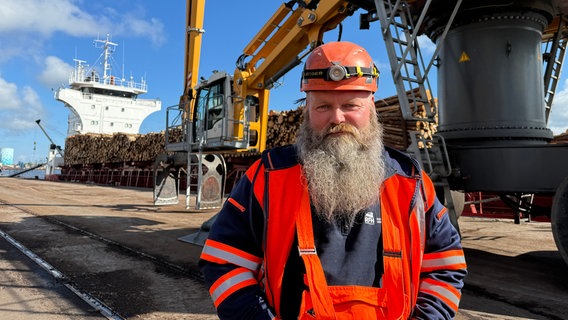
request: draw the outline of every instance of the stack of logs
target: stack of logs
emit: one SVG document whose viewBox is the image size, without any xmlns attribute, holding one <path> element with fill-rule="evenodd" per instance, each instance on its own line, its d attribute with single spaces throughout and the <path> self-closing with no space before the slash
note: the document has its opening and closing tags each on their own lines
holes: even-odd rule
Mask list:
<svg viewBox="0 0 568 320">
<path fill-rule="evenodd" d="M 66 165 L 97 164 L 103 164 L 127 162 L 141 162 L 154 161 L 161 154 L 165 153 L 164 144 L 164 131 L 159 133 L 135 134 L 116 133 L 112 134 L 80 134 L 71 136 L 66 139 L 64 161 Z M 271 111 L 268 118 L 267 139 L 267 148 L 285 145 L 294 142 L 297 131 L 302 120 L 302 107 L 295 110 L 285 111 Z M 181 131 L 174 133 L 174 137 L 170 137 L 171 142 L 181 141 Z"/>
<path fill-rule="evenodd" d="M 267 126 L 267 138 L 266 147 L 269 148 L 295 143 L 296 135 L 302 121 L 303 106 L 302 106 L 295 110 L 283 111 L 270 111 Z"/>
<path fill-rule="evenodd" d="M 85 134 L 75 135 L 67 138 L 65 149 L 65 165 L 116 163 L 132 161 L 139 162 L 152 161 L 165 152 L 164 147 L 164 132 L 159 133 L 137 134 L 125 134 L 121 133 L 109 134 Z M 406 150 L 410 143 L 409 131 L 420 131 L 427 139 L 436 131 L 436 123 L 430 123 L 422 121 L 405 121 L 402 116 L 402 112 L 396 95 L 376 101 L 376 108 L 380 122 L 383 124 L 385 144 L 397 149 Z M 294 110 L 284 111 L 271 111 L 268 118 L 266 147 L 270 148 L 293 143 L 302 120 L 303 106 Z M 413 112 L 416 117 L 424 117 L 424 105 L 418 105 Z"/>
<path fill-rule="evenodd" d="M 558 135 L 554 136 L 553 141 L 552 139 L 551 143 L 561 144 L 564 143 L 568 143 L 568 130 L 565 131 L 565 132 Z"/>
<path fill-rule="evenodd" d="M 114 133 L 116 134 L 79 134 L 68 137 L 66 141 L 64 157 L 64 161 L 66 165 L 113 163 L 132 161 L 153 161 L 160 154 L 164 153 L 164 137 L 163 133 L 134 134 Z"/>
<path fill-rule="evenodd" d="M 407 93 L 407 96 L 412 97 L 409 101 L 411 115 L 415 120 L 404 120 L 402 110 L 399 101 L 398 96 L 394 96 L 378 100 L 375 104 L 380 123 L 382 123 L 384 132 L 384 144 L 399 150 L 405 150 L 410 146 L 411 142 L 410 133 L 417 132 L 425 139 L 430 140 L 437 129 L 437 115 L 435 112 L 435 104 L 437 104 L 437 100 L 432 98 L 429 92 L 426 93 L 426 99 L 421 99 L 419 92 L 416 90 Z M 419 100 L 429 100 L 431 111 L 435 114 L 434 122 L 421 120 L 427 118 L 426 105 Z"/>
</svg>

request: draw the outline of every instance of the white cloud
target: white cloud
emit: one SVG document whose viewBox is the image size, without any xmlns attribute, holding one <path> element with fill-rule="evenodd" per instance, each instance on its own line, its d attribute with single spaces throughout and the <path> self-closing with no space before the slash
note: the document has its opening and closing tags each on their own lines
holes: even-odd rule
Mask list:
<svg viewBox="0 0 568 320">
<path fill-rule="evenodd" d="M 28 86 L 26 86 L 21 90 L 22 94 L 22 99 L 25 105 L 24 106 L 26 109 L 28 113 L 32 113 L 36 114 L 42 111 L 43 109 L 40 98 L 39 97 L 35 90 Z"/>
<path fill-rule="evenodd" d="M 4 79 L 0 77 L 0 122 L 2 125 L 0 128 L 0 133 L 4 133 L 15 134 L 26 130 L 35 127 L 35 121 L 44 115 L 44 108 L 36 91 L 30 87 L 26 86 L 20 89 L 13 83 L 8 82 Z"/>
<path fill-rule="evenodd" d="M 155 45 L 161 45 L 164 41 L 164 27 L 159 20 L 152 18 L 145 20 L 140 12 L 135 15 L 131 13 L 123 14 L 111 8 L 105 8 L 101 10 L 102 14 L 92 14 L 79 7 L 81 2 L 77 0 L 60 0 L 56 1 L 46 0 L 3 0 L 0 12 L 0 34 L 33 34 L 47 40 L 54 32 L 59 32 L 74 36 L 95 36 L 99 34 L 111 33 L 116 36 L 125 35 L 131 35 L 149 37 Z"/>
<path fill-rule="evenodd" d="M 8 82 L 2 78 L 0 78 L 0 110 L 10 110 L 17 109 L 21 104 L 21 99 L 19 99 L 17 85 L 13 83 Z"/>
<path fill-rule="evenodd" d="M 73 70 L 72 66 L 66 63 L 59 58 L 54 56 L 50 56 L 45 59 L 45 67 L 41 74 L 38 77 L 41 83 L 42 83 L 48 87 L 56 88 L 67 85 L 68 83 L 69 76 Z"/>
<path fill-rule="evenodd" d="M 434 52 L 436 48 L 436 44 L 429 38 L 425 35 L 422 35 L 417 38 L 419 47 L 422 53 L 431 56 Z"/>
<path fill-rule="evenodd" d="M 163 24 L 158 19 L 152 18 L 148 21 L 142 20 L 129 16 L 127 16 L 124 22 L 124 29 L 138 36 L 148 36 L 151 40 L 154 45 L 159 46 L 165 42 L 165 33 Z"/>
<path fill-rule="evenodd" d="M 548 127 L 552 130 L 555 135 L 566 132 L 568 128 L 568 80 L 564 81 L 564 86 L 559 92 L 558 88 L 555 94 L 548 123 Z"/>
<path fill-rule="evenodd" d="M 66 0 L 53 1 L 41 0 L 4 0 L 2 6 L 0 13 L 0 32 L 26 32 L 39 33 L 45 35 L 49 35 L 57 31 L 61 31 L 73 35 L 83 35 L 92 34 L 91 30 L 95 30 L 98 22 L 96 18 L 82 10 L 74 4 L 74 1 Z"/>
</svg>

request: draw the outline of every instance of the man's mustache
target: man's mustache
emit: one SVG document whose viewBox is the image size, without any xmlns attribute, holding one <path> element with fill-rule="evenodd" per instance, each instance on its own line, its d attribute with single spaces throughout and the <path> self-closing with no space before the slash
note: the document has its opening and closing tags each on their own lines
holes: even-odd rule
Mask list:
<svg viewBox="0 0 568 320">
<path fill-rule="evenodd" d="M 352 125 L 345 123 L 341 123 L 339 124 L 330 126 L 326 131 L 325 135 L 327 135 L 337 133 L 350 133 L 354 135 L 359 135 L 359 132 L 357 128 Z"/>
<path fill-rule="evenodd" d="M 330 135 L 337 133 L 347 133 L 351 134 L 358 144 L 359 143 L 362 147 L 366 147 L 361 135 L 360 131 L 354 126 L 350 124 L 346 123 L 341 123 L 339 124 L 330 126 L 330 127 L 325 130 L 324 135 L 324 139 L 328 137 Z"/>
</svg>

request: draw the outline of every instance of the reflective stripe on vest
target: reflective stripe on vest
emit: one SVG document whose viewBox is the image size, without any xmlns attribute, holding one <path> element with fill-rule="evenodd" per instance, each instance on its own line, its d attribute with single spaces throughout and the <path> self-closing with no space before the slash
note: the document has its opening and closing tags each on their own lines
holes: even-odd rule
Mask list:
<svg viewBox="0 0 568 320">
<path fill-rule="evenodd" d="M 424 255 L 424 258 L 422 263 L 421 272 L 429 272 L 433 270 L 440 269 L 458 270 L 466 268 L 466 263 L 464 255 L 462 250 L 449 250 L 449 251 L 429 253 Z"/>
<path fill-rule="evenodd" d="M 216 241 L 207 238 L 200 258 L 221 264 L 229 263 L 246 268 L 252 271 L 256 271 L 261 263 L 261 258 L 257 257 L 246 252 Z"/>
<path fill-rule="evenodd" d="M 446 303 L 450 307 L 457 312 L 458 308 L 459 302 L 461 298 L 461 293 L 454 287 L 450 285 L 446 282 L 440 281 L 433 279 L 428 278 L 423 280 L 420 286 L 420 291 L 427 293 L 438 298 Z"/>
<path fill-rule="evenodd" d="M 245 268 L 237 268 L 227 273 L 215 281 L 210 288 L 209 292 L 211 296 L 215 307 L 217 308 L 222 301 L 227 297 L 238 290 L 247 286 L 255 285 L 257 282 L 253 275 L 251 271 Z"/>
</svg>

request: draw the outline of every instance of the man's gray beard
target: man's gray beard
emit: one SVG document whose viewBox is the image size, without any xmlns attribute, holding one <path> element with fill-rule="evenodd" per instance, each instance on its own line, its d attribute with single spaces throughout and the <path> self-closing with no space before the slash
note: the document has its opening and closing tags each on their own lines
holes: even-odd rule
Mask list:
<svg viewBox="0 0 568 320">
<path fill-rule="evenodd" d="M 379 190 L 385 174 L 385 165 L 383 155 L 382 128 L 373 113 L 370 125 L 363 132 L 348 124 L 344 130 L 354 131 L 354 134 L 343 134 L 326 137 L 327 132 L 334 129 L 330 127 L 322 133 L 316 133 L 309 124 L 309 119 L 306 118 L 299 129 L 297 143 L 300 158 L 307 181 L 312 203 L 316 210 L 316 214 L 326 221 L 342 223 L 352 225 L 358 212 L 367 208 L 378 201 Z"/>
</svg>

